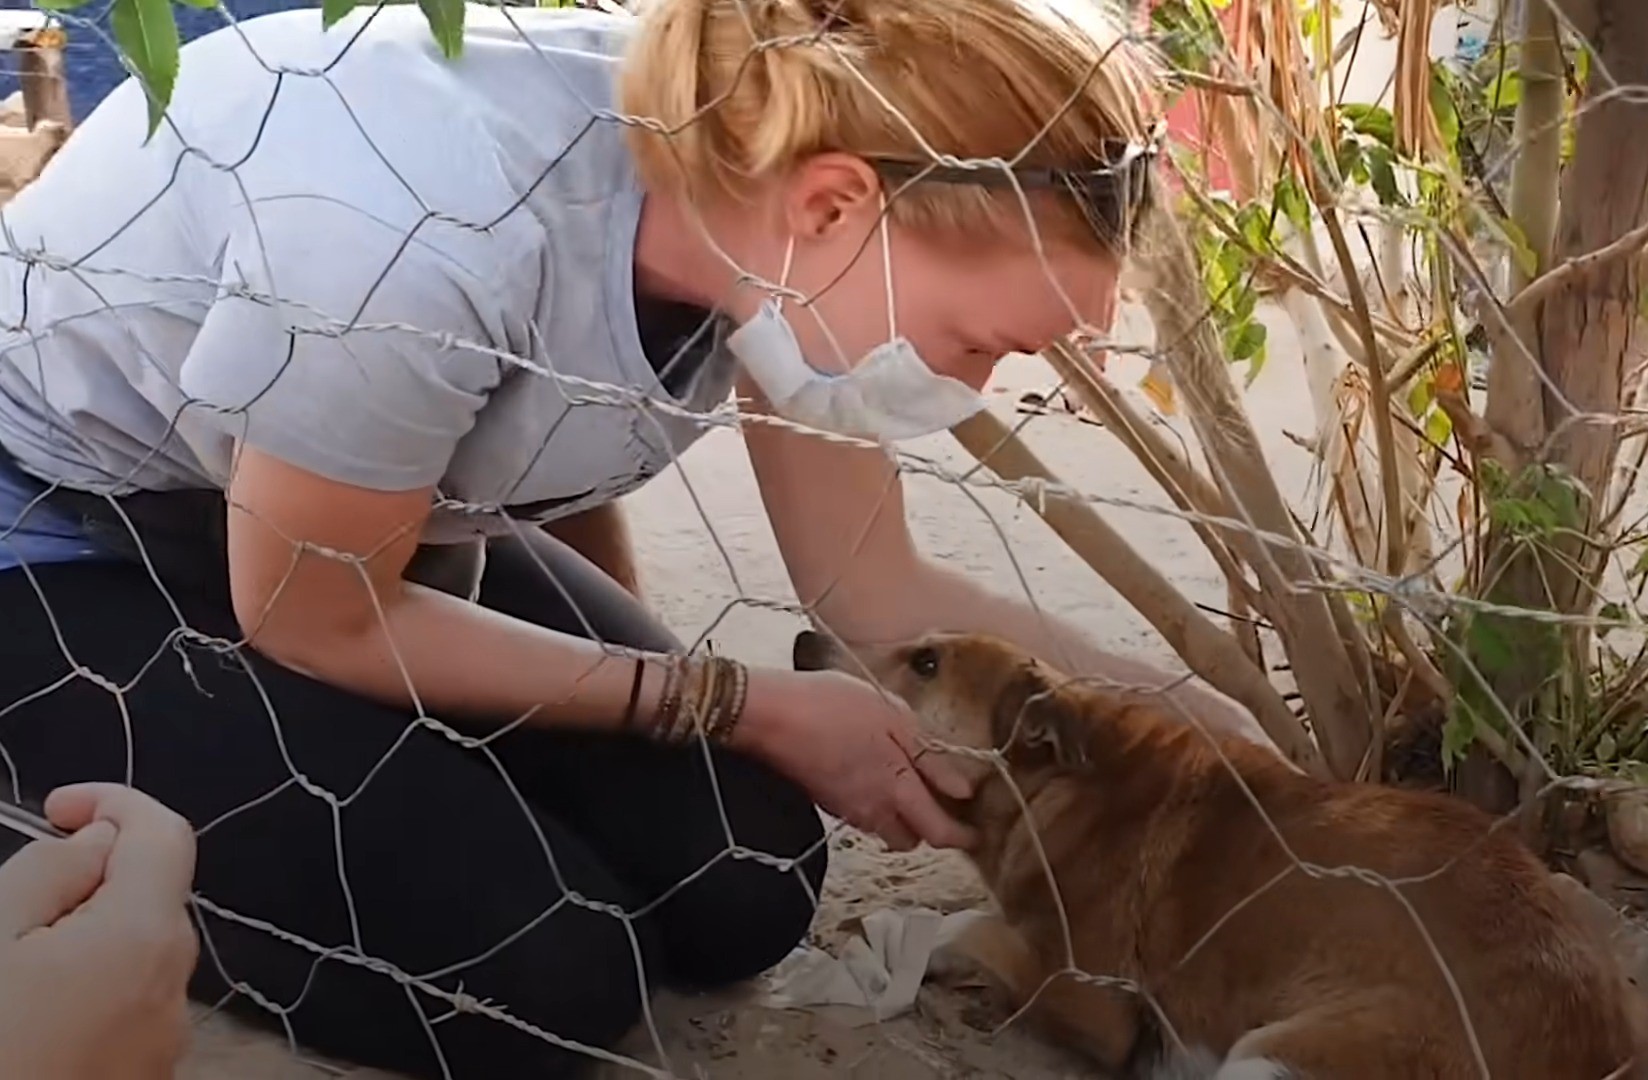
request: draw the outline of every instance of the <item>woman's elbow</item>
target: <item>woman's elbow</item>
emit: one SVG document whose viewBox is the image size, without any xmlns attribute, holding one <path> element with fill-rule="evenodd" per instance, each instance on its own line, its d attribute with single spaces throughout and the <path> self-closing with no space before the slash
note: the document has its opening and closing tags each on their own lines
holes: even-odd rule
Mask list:
<svg viewBox="0 0 1648 1080">
<path fill-rule="evenodd" d="M 294 574 L 273 585 L 250 574 L 240 578 L 231 573 L 232 611 L 242 640 L 261 655 L 289 669 L 315 674 L 325 670 L 329 662 L 349 653 L 348 643 L 366 636 L 376 616 L 371 604 L 340 605 L 338 595 L 318 595 Z"/>
</svg>

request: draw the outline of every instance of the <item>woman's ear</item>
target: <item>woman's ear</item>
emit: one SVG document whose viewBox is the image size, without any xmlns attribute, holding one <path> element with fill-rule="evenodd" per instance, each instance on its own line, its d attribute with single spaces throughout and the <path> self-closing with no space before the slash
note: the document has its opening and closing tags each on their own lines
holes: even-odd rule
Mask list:
<svg viewBox="0 0 1648 1080">
<path fill-rule="evenodd" d="M 846 153 L 828 152 L 810 157 L 796 166 L 791 178 L 786 205 L 787 223 L 792 235 L 805 240 L 822 241 L 834 239 L 836 234 L 856 221 L 879 217 L 881 206 L 881 183 L 874 170 L 860 158 Z"/>
</svg>

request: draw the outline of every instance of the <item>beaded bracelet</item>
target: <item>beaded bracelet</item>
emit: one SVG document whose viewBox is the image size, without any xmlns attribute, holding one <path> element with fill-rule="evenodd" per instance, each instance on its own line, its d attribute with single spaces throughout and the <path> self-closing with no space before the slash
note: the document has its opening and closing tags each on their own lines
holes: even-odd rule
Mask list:
<svg viewBox="0 0 1648 1080">
<path fill-rule="evenodd" d="M 748 669 L 736 660 L 712 655 L 673 657 L 666 669 L 665 681 L 651 733 L 662 742 L 683 743 L 695 735 L 715 743 L 726 743 L 742 715 L 748 692 Z"/>
</svg>

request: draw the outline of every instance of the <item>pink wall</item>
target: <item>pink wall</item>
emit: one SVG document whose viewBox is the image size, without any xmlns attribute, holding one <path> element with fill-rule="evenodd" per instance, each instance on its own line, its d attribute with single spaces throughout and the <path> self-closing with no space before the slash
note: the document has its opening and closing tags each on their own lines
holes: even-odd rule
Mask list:
<svg viewBox="0 0 1648 1080">
<path fill-rule="evenodd" d="M 1186 91 L 1169 111 L 1166 117 L 1171 138 L 1178 146 L 1202 149 L 1207 138 L 1196 91 Z M 1215 190 L 1229 188 L 1229 172 L 1222 155 L 1216 151 L 1207 155 L 1208 183 Z M 1233 36 L 1234 24 L 1233 13 L 1246 4 L 1237 3 L 1224 10 L 1220 16 L 1227 38 Z M 1140 30 L 1147 33 L 1149 27 L 1148 9 L 1141 8 L 1139 16 Z M 1160 0 L 1151 0 L 1149 9 L 1153 9 Z"/>
</svg>

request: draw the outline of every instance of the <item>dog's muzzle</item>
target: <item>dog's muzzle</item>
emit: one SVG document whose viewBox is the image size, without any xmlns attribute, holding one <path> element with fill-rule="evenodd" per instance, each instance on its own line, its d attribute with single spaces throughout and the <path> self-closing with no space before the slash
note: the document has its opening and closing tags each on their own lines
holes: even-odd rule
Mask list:
<svg viewBox="0 0 1648 1080">
<path fill-rule="evenodd" d="M 792 649 L 792 664 L 795 670 L 800 672 L 832 670 L 835 666 L 834 661 L 837 654 L 837 647 L 829 636 L 809 629 L 800 631 L 795 637 Z"/>
</svg>

